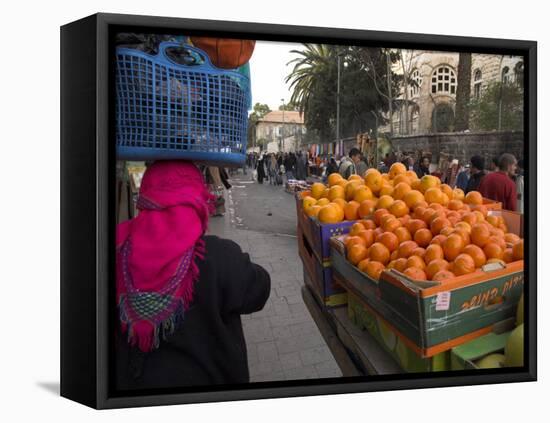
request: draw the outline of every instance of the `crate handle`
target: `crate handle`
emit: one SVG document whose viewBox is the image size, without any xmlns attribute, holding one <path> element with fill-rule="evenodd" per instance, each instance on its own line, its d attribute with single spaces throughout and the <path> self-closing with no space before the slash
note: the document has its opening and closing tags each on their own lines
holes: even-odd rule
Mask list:
<svg viewBox="0 0 550 423">
<path fill-rule="evenodd" d="M 209 56 L 202 50 L 196 47 L 187 44 L 183 44 L 176 42 L 164 41 L 159 44 L 159 54 L 157 55 L 157 59 L 168 64 L 173 65 L 185 67 L 191 67 L 198 70 L 201 69 L 206 69 L 215 70 L 215 68 L 211 62 Z M 170 48 L 178 48 L 196 53 L 203 59 L 203 63 L 189 64 L 184 64 L 176 62 L 168 56 L 166 51 Z"/>
</svg>

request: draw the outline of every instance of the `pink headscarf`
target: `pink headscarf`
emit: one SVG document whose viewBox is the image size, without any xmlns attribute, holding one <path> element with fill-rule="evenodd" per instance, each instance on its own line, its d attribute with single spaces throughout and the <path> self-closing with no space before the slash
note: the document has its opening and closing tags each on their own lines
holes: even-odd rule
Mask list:
<svg viewBox="0 0 550 423">
<path fill-rule="evenodd" d="M 204 257 L 204 243 L 202 236 L 207 228 L 209 213 L 212 208 L 213 198 L 207 189 L 202 175 L 197 167 L 189 161 L 159 161 L 150 166 L 144 174 L 137 205 L 140 212 L 138 216 L 117 226 L 116 242 L 117 250 L 117 300 L 123 332 L 128 331 L 128 342 L 146 353 L 158 347 L 160 331 L 164 335 L 172 332 L 178 319 L 182 317 L 193 298 L 193 286 L 198 277 L 198 269 L 194 259 Z"/>
</svg>

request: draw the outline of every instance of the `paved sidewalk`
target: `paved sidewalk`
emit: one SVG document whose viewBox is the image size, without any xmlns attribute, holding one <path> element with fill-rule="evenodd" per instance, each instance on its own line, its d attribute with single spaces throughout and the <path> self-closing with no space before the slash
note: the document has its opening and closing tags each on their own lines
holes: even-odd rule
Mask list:
<svg viewBox="0 0 550 423">
<path fill-rule="evenodd" d="M 271 295 L 262 311 L 242 317 L 247 345 L 251 382 L 305 379 L 342 376 L 341 372 L 302 300 L 300 290 L 303 281 L 302 264 L 298 255 L 296 237 L 266 233 L 236 228 L 234 223 L 231 191 L 227 196 L 227 212 L 225 216 L 211 219 L 209 233 L 231 239 L 238 243 L 244 251 L 250 254 L 252 261 L 264 267 L 271 274 Z"/>
</svg>

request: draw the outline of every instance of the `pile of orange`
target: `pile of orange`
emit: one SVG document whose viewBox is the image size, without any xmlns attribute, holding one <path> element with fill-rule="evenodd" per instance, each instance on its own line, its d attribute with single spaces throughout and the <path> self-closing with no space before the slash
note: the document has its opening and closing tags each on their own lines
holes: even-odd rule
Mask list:
<svg viewBox="0 0 550 423">
<path fill-rule="evenodd" d="M 363 176 L 351 175 L 347 180 L 337 173 L 329 175 L 327 185 L 320 183 L 314 183 L 303 199 L 303 210 L 309 216 L 317 218 L 321 223 L 338 223 L 345 220 L 351 221 L 360 219 L 370 216 L 376 209 L 387 209 L 398 218 L 408 215 L 414 207 L 421 206 L 426 207 L 430 204 L 438 204 L 455 212 L 450 217 L 451 223 L 457 219 L 458 214 L 461 210 L 470 211 L 483 206 L 483 198 L 479 192 L 471 192 L 466 195 L 461 189 L 452 189 L 449 185 L 441 184 L 440 178 L 430 175 L 426 175 L 419 179 L 415 172 L 406 170 L 405 166 L 401 163 L 394 163 L 390 168 L 389 172 L 383 174 L 375 169 L 369 169 Z"/>
</svg>

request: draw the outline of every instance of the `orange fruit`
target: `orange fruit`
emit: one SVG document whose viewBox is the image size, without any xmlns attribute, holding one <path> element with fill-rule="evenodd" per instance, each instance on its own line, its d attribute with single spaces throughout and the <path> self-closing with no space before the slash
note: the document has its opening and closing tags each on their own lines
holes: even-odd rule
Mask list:
<svg viewBox="0 0 550 423">
<path fill-rule="evenodd" d="M 412 238 L 410 233 L 408 229 L 404 226 L 400 226 L 393 231 L 396 236 L 397 236 L 399 244 L 400 244 L 405 241 L 411 240 Z"/>
<path fill-rule="evenodd" d="M 461 252 L 464 247 L 464 240 L 460 235 L 456 234 L 451 234 L 445 241 L 442 246 L 444 251 L 445 259 L 449 261 L 453 261 Z"/>
<path fill-rule="evenodd" d="M 430 244 L 426 249 L 424 257 L 423 257 L 426 263 L 428 264 L 432 261 L 438 259 L 443 259 L 444 257 L 444 252 L 442 247 L 438 244 Z"/>
<path fill-rule="evenodd" d="M 355 194 L 356 187 L 363 186 L 362 180 L 360 181 L 353 180 L 348 183 L 345 187 L 345 199 L 348 201 L 352 201 Z"/>
<path fill-rule="evenodd" d="M 359 222 L 360 223 L 364 226 L 365 229 L 376 229 L 377 226 L 373 219 L 364 219 Z"/>
<path fill-rule="evenodd" d="M 350 249 L 352 246 L 357 244 L 361 245 L 366 246 L 365 241 L 365 240 L 357 235 L 351 235 L 346 238 L 344 242 L 346 249 Z"/>
<path fill-rule="evenodd" d="M 353 200 L 358 202 L 360 203 L 365 200 L 372 200 L 374 197 L 372 192 L 370 188 L 366 186 L 362 185 L 356 186 L 353 192 Z"/>
<path fill-rule="evenodd" d="M 340 198 L 336 198 L 331 202 L 338 204 L 342 209 L 343 212 L 347 203 L 344 199 Z"/>
<path fill-rule="evenodd" d="M 440 182 L 438 178 L 434 176 L 430 175 L 425 175 L 420 179 L 419 190 L 423 193 L 425 193 L 428 189 L 433 188 L 439 186 Z M 412 187 L 415 189 L 417 188 Z"/>
<path fill-rule="evenodd" d="M 316 199 L 310 196 L 307 196 L 303 198 L 302 202 L 302 206 L 304 210 L 314 205 L 316 205 L 317 201 Z"/>
<path fill-rule="evenodd" d="M 310 217 L 318 217 L 319 212 L 322 207 L 318 205 L 314 205 L 310 207 L 309 207 L 306 209 L 304 209 L 305 214 Z"/>
<path fill-rule="evenodd" d="M 389 184 L 383 184 L 381 188 L 378 193 L 379 197 L 380 196 L 386 195 L 393 196 L 394 190 L 393 186 Z"/>
<path fill-rule="evenodd" d="M 394 268 L 399 271 L 402 272 L 407 268 L 407 259 L 405 258 L 396 258 L 398 259 L 394 260 Z"/>
<path fill-rule="evenodd" d="M 369 168 L 365 174 L 364 179 L 365 183 L 370 189 L 374 193 L 378 193 L 381 188 L 383 184 L 383 180 L 382 176 L 379 171 L 373 168 Z"/>
<path fill-rule="evenodd" d="M 411 218 L 410 214 L 407 214 L 403 216 L 398 218 L 398 219 L 401 223 L 403 226 L 407 225 Z"/>
<path fill-rule="evenodd" d="M 373 231 L 375 239 L 376 239 L 377 236 L 385 232 L 383 228 L 379 227 L 375 229 L 373 230 L 375 231 Z"/>
<path fill-rule="evenodd" d="M 344 211 L 345 219 L 348 220 L 357 220 L 358 218 L 358 211 L 360 204 L 354 201 L 349 201 L 344 207 Z"/>
<path fill-rule="evenodd" d="M 370 261 L 370 259 L 366 258 L 362 260 L 357 264 L 357 268 L 361 271 L 365 273 L 366 273 L 366 266 Z"/>
<path fill-rule="evenodd" d="M 461 210 L 463 205 L 463 202 L 460 200 L 456 200 L 454 199 L 449 201 L 448 208 L 451 210 Z"/>
<path fill-rule="evenodd" d="M 355 222 L 350 228 L 349 232 L 348 232 L 350 236 L 354 236 L 358 234 L 361 230 L 364 230 L 365 228 L 363 224 L 359 222 Z"/>
<path fill-rule="evenodd" d="M 389 209 L 389 208 L 395 200 L 391 196 L 387 195 L 386 195 L 379 197 L 379 198 L 376 204 L 376 209 Z"/>
<path fill-rule="evenodd" d="M 324 198 L 319 199 L 316 204 L 317 205 L 323 207 L 321 206 L 325 206 L 331 203 L 330 202 L 328 199 L 329 198 L 322 197 Z"/>
<path fill-rule="evenodd" d="M 495 258 L 500 259 L 502 259 L 503 254 L 503 250 L 499 244 L 492 242 L 488 242 L 483 248 L 483 250 L 485 254 L 487 259 Z"/>
<path fill-rule="evenodd" d="M 337 201 L 338 199 L 334 202 L 329 203 L 329 206 L 333 206 L 337 211 L 337 216 L 338 222 L 340 222 L 344 220 L 344 206 L 340 203 Z"/>
<path fill-rule="evenodd" d="M 405 202 L 401 200 L 395 200 L 389 207 L 389 212 L 395 216 L 400 217 L 404 216 L 409 213 L 409 209 Z"/>
<path fill-rule="evenodd" d="M 370 229 L 362 229 L 357 235 L 357 236 L 363 239 L 365 247 L 369 248 L 374 242 L 374 230 Z"/>
<path fill-rule="evenodd" d="M 397 218 L 393 215 L 388 213 L 388 214 L 383 215 L 380 219 L 380 226 L 383 227 L 388 221 L 392 220 L 396 220 Z"/>
<path fill-rule="evenodd" d="M 504 236 L 505 242 L 509 243 L 514 244 L 519 241 L 520 241 L 520 237 L 512 233 L 506 233 Z"/>
<path fill-rule="evenodd" d="M 474 224 L 478 223 L 476 215 L 472 213 L 465 213 L 461 220 L 462 221 L 467 223 L 471 226 L 476 225 Z"/>
<path fill-rule="evenodd" d="M 409 186 L 410 188 L 411 181 L 409 177 L 405 174 L 399 174 L 391 181 L 389 182 L 393 182 L 394 186 L 396 186 L 399 184 L 403 183 Z"/>
<path fill-rule="evenodd" d="M 453 234 L 457 234 L 461 236 L 464 242 L 464 245 L 467 245 L 471 243 L 471 239 L 469 234 L 466 230 L 459 228 L 455 228 L 453 232 Z"/>
<path fill-rule="evenodd" d="M 478 246 L 482 248 L 486 245 L 489 240 L 490 236 L 491 236 L 489 230 L 486 225 L 477 223 L 472 226 L 470 235 L 471 239 L 471 242 Z"/>
<path fill-rule="evenodd" d="M 356 265 L 362 260 L 366 258 L 368 254 L 368 250 L 364 245 L 360 244 L 353 244 L 347 251 L 347 257 L 350 262 L 355 265 Z"/>
<path fill-rule="evenodd" d="M 397 200 L 404 200 L 405 195 L 410 192 L 412 191 L 412 190 L 409 184 L 404 182 L 400 182 L 394 187 L 393 192 L 393 198 Z"/>
<path fill-rule="evenodd" d="M 423 259 L 425 255 L 426 249 L 422 247 L 416 247 L 412 252 L 411 256 L 417 256 Z"/>
<path fill-rule="evenodd" d="M 465 247 L 464 248 L 462 252 L 469 255 L 473 258 L 475 265 L 476 269 L 482 266 L 486 263 L 487 259 L 485 254 L 483 250 L 478 246 L 474 244 L 470 244 Z"/>
<path fill-rule="evenodd" d="M 404 164 L 399 162 L 396 162 L 391 165 L 388 173 L 390 177 L 390 179 L 394 179 L 397 176 L 402 174 L 406 174 L 407 169 Z"/>
<path fill-rule="evenodd" d="M 374 222 L 378 225 L 380 225 L 382 216 L 389 214 L 389 211 L 386 209 L 376 209 L 373 214 Z"/>
<path fill-rule="evenodd" d="M 432 233 L 429 229 L 425 228 L 424 229 L 420 229 L 415 232 L 414 235 L 414 241 L 421 247 L 425 247 L 429 245 L 432 239 Z"/>
<path fill-rule="evenodd" d="M 451 223 L 450 222 L 447 218 L 441 217 L 436 217 L 436 218 L 432 220 L 430 226 L 430 231 L 431 229 L 433 235 L 438 235 L 444 227 L 451 227 Z"/>
<path fill-rule="evenodd" d="M 506 263 L 511 263 L 511 262 L 515 261 L 513 253 L 513 248 L 506 248 L 503 253 L 502 260 Z"/>
<path fill-rule="evenodd" d="M 503 237 L 502 237 L 491 235 L 487 243 L 494 243 L 498 245 L 504 251 L 507 247 L 506 242 L 505 242 Z"/>
<path fill-rule="evenodd" d="M 348 177 L 348 181 L 352 181 L 357 180 L 361 182 L 361 183 L 363 182 L 363 178 L 359 175 L 355 174 L 353 174 Z"/>
<path fill-rule="evenodd" d="M 385 232 L 376 238 L 376 242 L 380 243 L 386 246 L 390 252 L 394 251 L 398 248 L 399 244 L 399 240 L 398 238 L 394 233 L 390 232 Z"/>
<path fill-rule="evenodd" d="M 476 191 L 471 191 L 466 194 L 464 198 L 464 202 L 467 204 L 474 205 L 480 205 L 483 203 L 483 199 L 480 193 Z"/>
<path fill-rule="evenodd" d="M 447 195 L 449 199 L 453 199 L 453 189 L 447 184 L 441 184 L 440 187 L 441 192 Z"/>
<path fill-rule="evenodd" d="M 447 279 L 451 279 L 455 277 L 455 274 L 448 270 L 442 270 L 438 272 L 431 278 L 431 280 L 436 281 L 443 281 Z"/>
<path fill-rule="evenodd" d="M 409 267 L 403 272 L 405 275 L 414 280 L 426 280 L 427 278 L 426 273 L 422 270 L 416 267 Z"/>
<path fill-rule="evenodd" d="M 374 200 L 370 200 L 368 199 L 360 202 L 359 205 L 357 212 L 357 217 L 362 218 L 369 216 L 374 212 L 375 204 L 376 204 Z"/>
<path fill-rule="evenodd" d="M 446 260 L 442 259 L 435 259 L 431 261 L 430 261 L 426 267 L 425 271 L 426 271 L 427 278 L 432 279 L 434 275 L 440 271 L 449 269 L 449 264 Z"/>
<path fill-rule="evenodd" d="M 338 182 L 343 180 L 343 177 L 338 173 L 333 173 L 329 175 L 327 179 L 328 186 L 331 187 L 337 184 Z"/>
<path fill-rule="evenodd" d="M 420 191 L 411 189 L 405 193 L 401 199 L 404 201 L 409 208 L 412 208 L 417 204 L 422 201 L 424 201 L 424 196 Z"/>
<path fill-rule="evenodd" d="M 411 181 L 411 187 L 414 191 L 415 190 L 421 191 L 420 186 L 421 188 L 421 181 L 420 179 L 416 179 Z"/>
<path fill-rule="evenodd" d="M 318 213 L 318 218 L 321 223 L 325 223 L 330 224 L 341 222 L 342 218 L 341 217 L 342 211 L 340 210 L 338 205 L 333 205 L 332 203 L 321 207 Z"/>
<path fill-rule="evenodd" d="M 412 255 L 408 257 L 406 266 L 407 268 L 414 267 L 424 270 L 426 269 L 426 265 L 423 259 L 420 257 L 416 255 Z"/>
<path fill-rule="evenodd" d="M 398 258 L 398 253 L 396 249 L 395 251 L 393 251 L 390 255 L 390 261 L 396 261 Z"/>
<path fill-rule="evenodd" d="M 405 172 L 405 173 L 411 182 L 412 183 L 414 181 L 419 179 L 415 171 L 413 170 L 409 170 Z"/>
<path fill-rule="evenodd" d="M 515 261 L 516 260 L 523 260 L 523 239 L 514 244 L 513 246 L 512 244 L 512 253 Z"/>
<path fill-rule="evenodd" d="M 422 229 L 427 228 L 427 224 L 423 220 L 417 219 L 412 219 L 408 222 L 407 228 L 412 236 L 419 230 Z"/>
<path fill-rule="evenodd" d="M 326 188 L 324 184 L 317 182 L 311 186 L 311 197 L 312 197 L 317 200 L 321 198 L 324 192 L 325 188 Z"/>
<path fill-rule="evenodd" d="M 463 190 L 459 188 L 455 188 L 453 191 L 453 195 L 452 199 L 455 200 L 463 201 L 465 196 L 464 192 Z"/>
<path fill-rule="evenodd" d="M 500 224 L 500 220 L 497 216 L 493 215 L 488 215 L 490 216 L 486 216 L 486 221 L 492 225 L 493 227 L 498 228 L 498 227 Z"/>
<path fill-rule="evenodd" d="M 368 255 L 371 260 L 380 262 L 384 264 L 388 263 L 390 258 L 390 252 L 388 248 L 384 244 L 377 242 L 373 243 L 368 250 Z"/>
<path fill-rule="evenodd" d="M 338 185 L 334 185 L 329 189 L 329 193 L 328 197 L 330 201 L 334 201 L 337 198 L 345 199 L 345 190 L 342 186 Z"/>
<path fill-rule="evenodd" d="M 439 188 L 433 187 L 435 188 L 430 188 L 425 191 L 424 194 L 425 201 L 429 204 L 436 203 L 441 203 L 443 202 L 443 198 L 441 190 Z"/>
<path fill-rule="evenodd" d="M 475 210 L 471 212 L 473 213 L 476 218 L 477 222 L 480 223 L 485 221 L 485 217 L 482 212 L 478 210 Z"/>
<path fill-rule="evenodd" d="M 455 229 L 451 226 L 447 226 L 442 229 L 441 228 L 440 234 L 445 236 L 446 237 L 447 237 L 453 233 L 454 233 Z"/>
<path fill-rule="evenodd" d="M 453 273 L 458 276 L 471 273 L 475 271 L 475 264 L 474 260 L 470 255 L 466 254 L 459 254 L 455 259 L 453 263 Z"/>
<path fill-rule="evenodd" d="M 443 246 L 443 244 L 447 238 L 447 236 L 440 234 L 438 234 L 432 238 L 432 242 L 431 240 L 430 245 L 438 245 Z"/>
<path fill-rule="evenodd" d="M 465 231 L 469 234 L 471 234 L 471 225 L 466 222 L 463 221 L 456 223 L 455 226 L 454 225 L 455 229 L 460 229 Z"/>
<path fill-rule="evenodd" d="M 413 241 L 405 241 L 400 244 L 398 248 L 398 257 L 403 258 L 407 258 L 412 255 L 413 250 L 418 247 L 417 243 Z"/>
<path fill-rule="evenodd" d="M 370 277 L 375 280 L 379 280 L 381 274 L 385 269 L 385 268 L 384 264 L 376 261 L 370 260 L 366 263 L 364 272 Z"/>
</svg>

